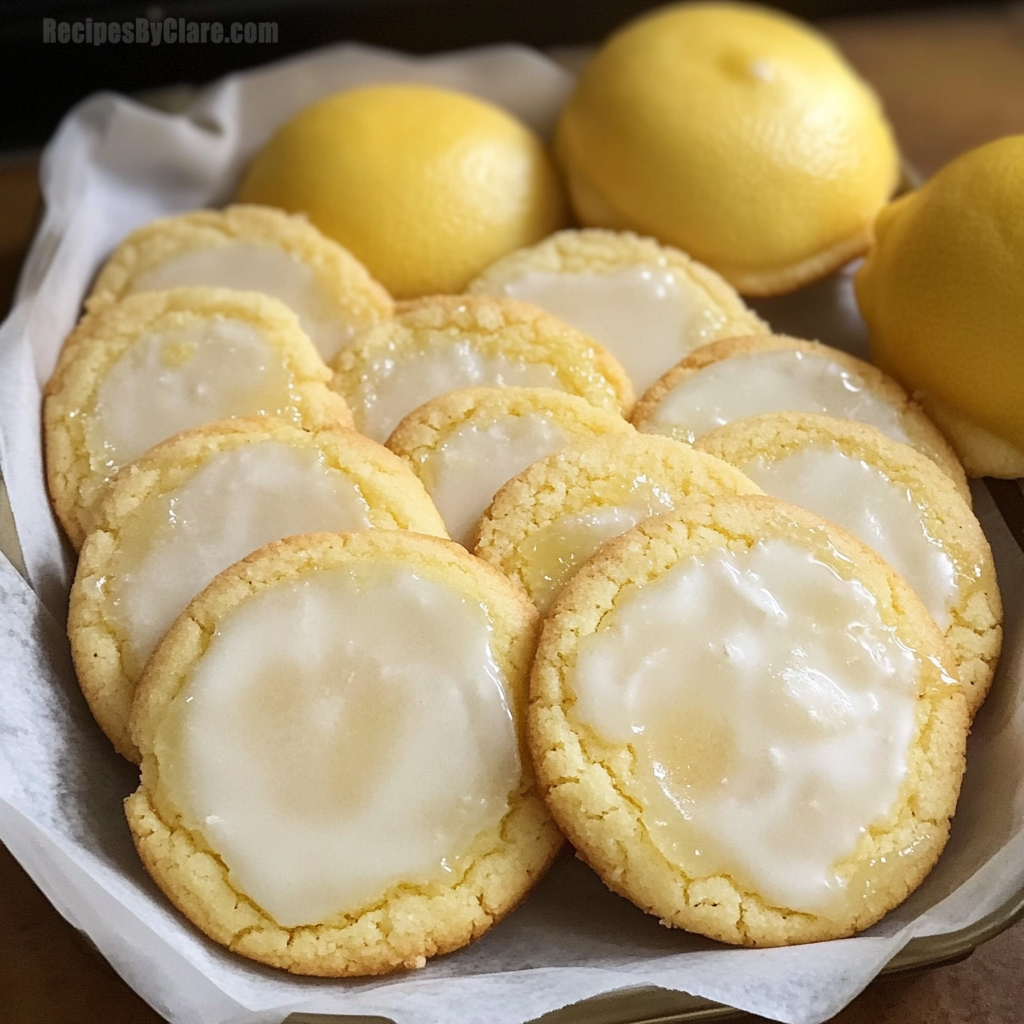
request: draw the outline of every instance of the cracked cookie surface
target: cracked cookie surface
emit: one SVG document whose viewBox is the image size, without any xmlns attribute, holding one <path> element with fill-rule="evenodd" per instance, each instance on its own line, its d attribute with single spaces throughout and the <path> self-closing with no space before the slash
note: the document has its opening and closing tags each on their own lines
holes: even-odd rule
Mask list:
<svg viewBox="0 0 1024 1024">
<path fill-rule="evenodd" d="M 632 384 L 615 358 L 592 339 L 535 306 L 505 298 L 478 296 L 437 296 L 398 303 L 395 317 L 364 333 L 335 359 L 332 386 L 351 406 L 358 430 L 383 443 L 403 418 L 424 403 L 450 391 L 477 386 L 519 386 L 552 388 L 580 397 L 604 411 L 628 413 L 635 400 Z"/>
<path fill-rule="evenodd" d="M 540 786 L 555 820 L 608 887 L 670 925 L 743 946 L 768 946 L 844 937 L 869 926 L 909 895 L 930 871 L 945 843 L 962 776 L 969 718 L 950 650 L 917 597 L 883 561 L 845 532 L 807 512 L 768 497 L 713 497 L 648 520 L 604 547 L 563 590 L 545 623 L 531 680 L 530 745 Z M 866 628 L 829 632 L 818 651 L 815 622 L 847 604 Z M 865 671 L 866 689 L 843 675 L 845 659 L 827 654 L 837 643 Z M 829 747 L 846 717 L 855 723 L 852 748 Z M 902 663 L 898 672 L 869 653 L 877 640 Z M 786 633 L 789 620 L 805 622 L 802 644 Z M 803 760 L 818 742 L 826 743 L 824 760 Z M 873 719 L 875 699 L 897 714 Z M 779 596 L 783 608 L 776 616 L 766 591 Z M 717 614 L 732 601 L 736 617 Z"/>
<path fill-rule="evenodd" d="M 714 341 L 695 350 L 652 385 L 637 402 L 631 420 L 640 432 L 661 434 L 692 443 L 704 433 L 735 419 L 776 411 L 809 411 L 873 424 L 898 442 L 907 443 L 934 461 L 954 482 L 967 503 L 972 501 L 964 470 L 948 441 L 902 387 L 879 369 L 843 351 L 822 344 L 778 334 L 759 334 Z"/>
<path fill-rule="evenodd" d="M 139 294 L 85 315 L 65 342 L 55 370 L 44 391 L 43 412 L 47 485 L 59 521 L 77 550 L 92 527 L 95 510 L 117 472 L 155 444 L 183 430 L 230 417 L 270 413 L 309 429 L 333 425 L 352 426 L 352 416 L 343 399 L 329 388 L 330 373 L 293 314 L 282 302 L 258 293 L 206 288 L 182 288 Z"/>
<path fill-rule="evenodd" d="M 636 433 L 617 413 L 598 409 L 581 399 L 552 389 L 526 387 L 478 388 L 453 391 L 426 403 L 403 419 L 386 443 L 389 448 L 408 462 L 437 506 L 453 539 L 472 549 L 480 520 L 500 487 L 532 463 L 578 439 Z"/>
<path fill-rule="evenodd" d="M 122 755 L 136 763 L 140 757 L 127 732 L 133 689 L 151 652 L 179 613 L 220 571 L 268 542 L 312 530 L 403 529 L 445 537 L 444 524 L 418 479 L 396 455 L 354 431 L 338 427 L 311 431 L 268 417 L 229 420 L 188 431 L 158 445 L 119 474 L 97 512 L 95 526 L 82 547 L 69 602 L 68 634 L 79 683 L 98 723 Z"/>
<path fill-rule="evenodd" d="M 201 931 L 240 954 L 296 973 L 338 977 L 379 974 L 423 966 L 427 958 L 464 946 L 514 909 L 550 864 L 562 840 L 537 795 L 520 725 L 525 710 L 527 677 L 536 641 L 537 612 L 505 578 L 449 541 L 398 531 L 364 531 L 342 535 L 310 534 L 271 545 L 223 573 L 177 620 L 146 669 L 133 706 L 132 732 L 142 754 L 141 787 L 125 802 L 128 819 L 141 859 L 166 895 Z M 262 690 L 256 661 L 254 684 L 243 670 L 228 670 L 273 706 L 262 718 L 259 701 L 229 702 L 220 710 L 245 724 L 218 734 L 211 754 L 224 771 L 211 778 L 197 731 L 216 719 L 224 672 L 203 675 L 226 654 L 238 665 L 231 638 L 254 624 L 258 633 L 280 613 L 286 644 L 268 645 L 267 658 L 308 659 L 307 670 L 275 675 L 273 690 Z M 351 640 L 358 645 L 368 622 L 392 636 L 390 643 L 368 643 L 362 654 L 384 659 L 385 675 L 375 674 L 357 657 L 348 676 L 333 663 L 325 677 L 311 648 L 332 638 L 290 627 L 310 614 L 309 600 L 334 586 L 359 589 Z M 473 731 L 462 718 L 430 720 L 430 706 L 449 707 L 450 630 L 463 628 L 476 645 L 486 640 L 486 665 L 467 654 L 468 673 L 455 706 L 472 712 Z M 401 708 L 390 685 L 407 669 L 400 652 L 410 646 L 429 662 L 425 649 L 445 650 L 441 677 L 417 668 L 407 680 L 413 701 L 397 719 L 413 729 L 389 735 L 386 728 Z M 383 826 L 360 830 L 354 847 L 333 842 L 363 813 L 379 813 Z M 403 592 L 414 623 L 380 619 L 380 604 Z M 398 803 L 407 801 L 414 821 L 396 810 L 391 764 L 404 766 Z M 202 814 L 207 792 L 217 792 L 231 820 Z M 461 779 L 468 764 L 474 791 L 449 790 L 435 780 Z M 407 846 L 429 852 L 415 870 L 399 863 Z M 408 636 L 427 621 L 437 608 L 449 626 Z M 439 861 L 434 835 L 463 837 Z M 408 750 L 430 752 L 441 744 L 446 756 L 419 765 Z M 336 723 L 363 723 L 343 744 Z M 240 774 L 233 759 L 241 740 L 248 759 Z M 348 626 L 332 615 L 332 629 L 344 634 Z M 432 826 L 419 832 L 425 814 Z"/>
<path fill-rule="evenodd" d="M 184 286 L 215 286 L 267 293 L 289 305 L 324 359 L 331 359 L 355 334 L 392 315 L 394 304 L 389 294 L 345 248 L 322 234 L 306 218 L 266 206 L 236 204 L 221 210 L 202 209 L 155 221 L 131 233 L 117 248 L 99 274 L 85 307 L 92 312 L 134 293 Z"/>
<path fill-rule="evenodd" d="M 668 438 L 631 432 L 578 441 L 532 465 L 500 488 L 481 523 L 474 553 L 521 583 L 542 613 L 547 611 L 560 588 L 603 542 L 626 531 L 646 517 L 668 511 L 687 499 L 704 495 L 760 493 L 760 488 L 724 460 L 705 457 L 686 444 Z"/>
<path fill-rule="evenodd" d="M 969 505 L 963 500 L 954 481 L 931 460 L 905 444 L 899 444 L 867 424 L 808 413 L 776 413 L 735 421 L 700 438 L 695 446 L 747 472 L 769 494 L 800 505 L 839 523 L 885 557 L 917 592 L 943 632 L 955 656 L 971 714 L 981 706 L 991 684 L 1002 643 L 1003 608 L 990 545 Z"/>
<path fill-rule="evenodd" d="M 679 250 L 629 232 L 585 229 L 560 231 L 536 245 L 516 251 L 497 261 L 466 287 L 470 294 L 505 296 L 534 303 L 569 322 L 607 347 L 626 369 L 639 394 L 692 349 L 714 339 L 745 335 L 766 330 L 766 326 L 722 277 Z"/>
</svg>

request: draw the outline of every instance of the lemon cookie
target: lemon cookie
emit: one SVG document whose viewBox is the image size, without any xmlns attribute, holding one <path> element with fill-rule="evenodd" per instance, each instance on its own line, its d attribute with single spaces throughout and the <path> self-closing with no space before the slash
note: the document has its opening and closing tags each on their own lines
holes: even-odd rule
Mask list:
<svg viewBox="0 0 1024 1024">
<path fill-rule="evenodd" d="M 912 891 L 932 867 L 945 843 L 963 772 L 968 716 L 952 655 L 921 602 L 889 566 L 838 526 L 767 496 L 713 497 L 652 518 L 608 544 L 566 585 L 546 620 L 531 680 L 530 744 L 541 789 L 558 824 L 608 886 L 669 925 L 744 946 L 768 946 L 838 938 L 870 926 Z"/>
<path fill-rule="evenodd" d="M 470 293 L 507 296 L 514 299 L 531 302 L 567 322 L 605 346 L 622 364 L 639 394 L 644 391 L 691 350 L 714 339 L 759 333 L 767 326 L 747 308 L 733 288 L 719 275 L 677 250 L 631 233 L 593 229 L 561 231 L 535 246 L 512 253 L 491 266 L 467 288 Z"/>
<path fill-rule="evenodd" d="M 475 542 L 478 523 L 500 487 L 535 461 L 560 450 L 574 440 L 635 432 L 619 415 L 593 407 L 580 398 L 543 388 L 469 388 L 442 396 L 427 403 L 405 418 L 388 441 L 388 448 L 407 460 L 423 483 L 442 516 L 452 538 L 470 548 Z"/>
<path fill-rule="evenodd" d="M 364 531 L 346 534 L 309 534 L 270 545 L 220 575 L 173 625 L 145 671 L 132 712 L 132 733 L 142 754 L 141 787 L 125 802 L 129 824 L 144 864 L 173 903 L 208 936 L 247 957 L 300 974 L 349 977 L 424 966 L 426 958 L 466 945 L 515 908 L 553 859 L 562 840 L 536 793 L 523 733 L 527 680 L 536 641 L 537 614 L 523 594 L 496 571 L 449 541 L 401 531 Z"/>
<path fill-rule="evenodd" d="M 153 222 L 133 232 L 118 247 L 100 273 L 86 304 L 90 312 L 133 293 L 191 286 L 223 287 L 264 293 L 282 301 L 298 316 L 301 326 L 325 360 L 331 359 L 358 332 L 392 315 L 394 305 L 388 293 L 346 249 L 325 236 L 304 218 L 265 206 L 237 205 L 220 210 L 199 210 Z"/>
<path fill-rule="evenodd" d="M 376 440 L 385 441 L 403 417 L 427 401 L 447 392 L 473 386 L 524 386 L 554 388 L 584 398 L 601 409 L 629 412 L 634 400 L 633 388 L 618 362 L 596 342 L 534 306 L 507 299 L 478 296 L 439 296 L 399 304 L 395 318 L 367 332 L 340 354 L 334 365 L 336 372 L 332 386 L 345 397 L 353 411 L 357 428 Z"/>
<path fill-rule="evenodd" d="M 420 482 L 404 462 L 388 450 L 351 430 L 333 427 L 311 432 L 271 418 L 229 420 L 183 433 L 155 447 L 119 475 L 96 514 L 96 527 L 83 544 L 70 599 L 68 630 L 78 679 L 98 723 L 122 755 L 137 762 L 138 754 L 128 735 L 128 716 L 134 687 L 154 647 L 185 606 L 221 571 L 263 545 L 291 535 L 321 530 L 339 532 L 367 528 L 406 529 L 447 538 L 442 521 Z"/>
<path fill-rule="evenodd" d="M 844 352 L 817 342 L 770 334 L 716 341 L 694 351 L 650 388 L 638 402 L 631 421 L 642 432 L 663 434 L 691 443 L 709 431 L 737 419 L 769 412 L 794 411 L 815 412 L 870 424 L 900 443 L 909 444 L 933 460 L 953 479 L 965 500 L 972 501 L 963 468 L 944 437 L 898 384 L 875 367 Z"/>
<path fill-rule="evenodd" d="M 91 528 L 94 508 L 117 471 L 155 444 L 180 431 L 229 417 L 269 413 L 310 429 L 335 424 L 351 427 L 351 415 L 342 398 L 326 386 L 331 374 L 299 326 L 295 315 L 277 300 L 257 293 L 198 288 L 139 294 L 85 316 L 68 339 L 45 391 L 44 420 L 48 486 L 57 516 L 76 549 Z"/>
<path fill-rule="evenodd" d="M 1001 645 L 1002 606 L 990 547 L 977 520 L 948 477 L 929 460 L 905 445 L 898 444 L 868 425 L 807 413 L 778 413 L 737 421 L 709 434 L 696 443 L 698 448 L 736 465 L 769 494 L 808 509 L 841 525 L 887 560 L 913 588 L 938 624 L 956 657 L 971 713 L 980 705 L 990 685 Z"/>
<path fill-rule="evenodd" d="M 545 613 L 559 590 L 587 559 L 606 541 L 631 528 L 647 517 L 669 511 L 690 497 L 724 494 L 757 494 L 761 490 L 732 466 L 672 439 L 632 433 L 618 433 L 605 438 L 576 441 L 564 449 L 536 462 L 500 488 L 481 523 L 475 553 L 521 583 L 541 612 Z"/>
</svg>

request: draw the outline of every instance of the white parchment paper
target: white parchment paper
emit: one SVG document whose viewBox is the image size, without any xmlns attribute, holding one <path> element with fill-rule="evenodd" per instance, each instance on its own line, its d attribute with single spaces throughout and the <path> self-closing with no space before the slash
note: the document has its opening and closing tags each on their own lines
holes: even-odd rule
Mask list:
<svg viewBox="0 0 1024 1024">
<path fill-rule="evenodd" d="M 572 82 L 568 74 L 538 54 L 511 46 L 418 60 L 344 45 L 229 79 L 203 92 L 182 116 L 167 116 L 111 94 L 92 97 L 70 113 L 46 152 L 41 175 L 47 211 L 23 273 L 14 310 L 0 332 L 0 461 L 24 554 L 28 584 L 0 555 L 0 837 L 64 916 L 88 934 L 121 975 L 158 1011 L 180 1024 L 281 1021 L 291 1011 L 386 1016 L 401 1024 L 514 1024 L 597 993 L 644 984 L 683 990 L 793 1024 L 816 1024 L 835 1013 L 861 990 L 911 937 L 956 930 L 983 918 L 1024 888 L 1024 637 L 1024 560 L 983 488 L 976 488 L 976 508 L 994 549 L 1006 607 L 1006 647 L 996 684 L 974 727 L 964 788 L 950 843 L 934 873 L 910 900 L 862 937 L 773 951 L 732 949 L 666 929 L 609 891 L 579 862 L 564 856 L 521 909 L 475 944 L 409 975 L 353 982 L 293 978 L 229 954 L 194 931 L 157 892 L 135 857 L 120 803 L 137 782 L 135 769 L 118 758 L 92 721 L 74 680 L 62 627 L 72 566 L 48 507 L 41 458 L 40 394 L 95 271 L 113 247 L 132 229 L 158 216 L 227 201 L 247 160 L 282 120 L 320 96 L 366 81 L 415 80 L 452 86 L 493 100 L 547 134 Z M 761 308 L 773 325 L 863 353 L 863 334 L 845 275 Z"/>
</svg>

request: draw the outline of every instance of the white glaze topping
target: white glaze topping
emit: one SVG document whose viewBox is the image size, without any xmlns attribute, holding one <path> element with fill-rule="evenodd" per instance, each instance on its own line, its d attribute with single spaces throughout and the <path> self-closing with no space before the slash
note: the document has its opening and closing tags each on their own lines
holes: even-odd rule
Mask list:
<svg viewBox="0 0 1024 1024">
<path fill-rule="evenodd" d="M 99 387 L 96 402 L 86 428 L 95 470 L 100 468 L 108 479 L 119 469 L 157 443 L 181 431 L 230 417 L 266 414 L 297 422 L 301 421 L 291 373 L 253 325 L 237 321 L 211 318 L 168 331 L 143 337 L 130 346 L 111 367 Z"/>
<path fill-rule="evenodd" d="M 325 360 L 331 359 L 353 336 L 354 328 L 346 322 L 337 302 L 332 301 L 313 269 L 294 254 L 272 243 L 231 242 L 222 245 L 186 252 L 136 276 L 131 283 L 133 293 L 189 286 L 219 287 L 260 292 L 281 300 L 298 316 L 301 326 Z"/>
<path fill-rule="evenodd" d="M 452 431 L 419 467 L 419 475 L 442 517 L 451 538 L 465 545 L 469 544 L 476 526 L 501 486 L 536 461 L 565 447 L 571 438 L 549 413 L 538 412 L 519 416 L 509 415 L 487 422 L 469 421 Z"/>
<path fill-rule="evenodd" d="M 773 539 L 739 552 L 720 549 L 700 559 L 683 559 L 652 583 L 625 591 L 596 634 L 584 638 L 568 682 L 578 698 L 572 714 L 607 741 L 631 745 L 638 765 L 627 794 L 641 805 L 643 820 L 657 846 L 692 879 L 727 874 L 741 890 L 758 893 L 769 905 L 817 913 L 843 902 L 847 880 L 835 867 L 853 851 L 867 828 L 892 811 L 907 771 L 907 754 L 914 735 L 919 665 L 879 615 L 874 597 L 860 584 L 841 579 L 830 566 L 790 540 Z"/>
<path fill-rule="evenodd" d="M 787 349 L 751 353 L 721 360 L 698 371 L 672 389 L 659 404 L 645 430 L 664 434 L 690 442 L 713 429 L 737 419 L 769 412 L 790 411 L 815 412 L 871 424 L 896 441 L 906 443 L 908 439 L 900 424 L 899 410 L 867 387 L 861 377 L 825 356 Z"/>
<path fill-rule="evenodd" d="M 709 303 L 706 292 L 667 269 L 651 266 L 638 266 L 609 273 L 528 273 L 504 286 L 504 295 L 533 303 L 573 326 L 606 347 L 624 367 L 639 395 L 695 347 L 707 343 L 725 322 L 725 317 Z"/>
<path fill-rule="evenodd" d="M 397 359 L 391 350 L 376 357 L 368 367 L 354 397 L 347 397 L 360 431 L 375 440 L 384 442 L 405 416 L 429 400 L 451 391 L 474 386 L 531 386 L 564 390 L 553 365 L 545 363 L 530 363 L 518 358 L 483 353 L 468 340 L 437 343 Z"/>
<path fill-rule="evenodd" d="M 956 565 L 942 544 L 929 534 L 920 508 L 910 491 L 867 462 L 852 458 L 833 446 L 811 445 L 775 461 L 762 457 L 740 468 L 768 494 L 801 506 L 839 524 L 875 550 L 913 587 L 942 631 L 950 624 L 950 609 L 956 601 L 959 590 Z"/>
<path fill-rule="evenodd" d="M 520 777 L 516 733 L 505 682 L 490 647 L 492 629 L 484 609 L 447 586 L 402 569 L 362 565 L 354 569 L 319 570 L 265 590 L 223 617 L 205 654 L 159 728 L 155 745 L 164 790 L 190 827 L 198 829 L 227 864 L 232 882 L 286 928 L 318 922 L 371 905 L 394 885 L 457 882 L 477 835 L 501 822 Z"/>
<path fill-rule="evenodd" d="M 113 624 L 120 635 L 125 670 L 136 679 L 159 640 L 184 608 L 218 573 L 263 545 L 295 534 L 317 531 L 340 532 L 369 528 L 368 506 L 357 485 L 345 474 L 327 465 L 319 451 L 267 440 L 215 454 L 177 489 L 151 498 L 141 505 L 120 530 L 118 555 L 111 568 Z"/>
</svg>

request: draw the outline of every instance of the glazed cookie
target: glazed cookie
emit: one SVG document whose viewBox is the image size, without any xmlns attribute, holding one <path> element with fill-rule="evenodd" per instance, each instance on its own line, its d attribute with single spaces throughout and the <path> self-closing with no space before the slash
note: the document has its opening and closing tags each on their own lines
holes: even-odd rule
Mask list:
<svg viewBox="0 0 1024 1024">
<path fill-rule="evenodd" d="M 329 428 L 311 432 L 271 418 L 229 420 L 183 433 L 157 446 L 119 474 L 96 513 L 96 527 L 83 544 L 70 599 L 68 630 L 78 680 L 98 723 L 122 755 L 138 762 L 138 753 L 128 734 L 128 716 L 135 685 L 159 640 L 188 603 L 221 571 L 265 544 L 292 535 L 314 531 L 341 532 L 368 528 L 403 529 L 447 538 L 441 518 L 411 469 L 390 451 L 349 429 Z"/>
<path fill-rule="evenodd" d="M 551 812 L 581 855 L 611 888 L 669 925 L 734 944 L 768 946 L 839 938 L 868 927 L 908 896 L 931 869 L 945 844 L 962 777 L 969 718 L 951 653 L 921 602 L 889 566 L 838 526 L 767 496 L 708 497 L 653 518 L 605 545 L 564 588 L 545 623 L 531 680 L 530 743 L 539 782 Z"/>
<path fill-rule="evenodd" d="M 669 511 L 688 498 L 727 494 L 756 494 L 762 491 L 731 465 L 669 438 L 632 433 L 616 434 L 604 438 L 581 440 L 535 463 L 500 488 L 482 521 L 474 553 L 522 584 L 540 611 L 546 613 L 559 590 L 604 542 L 631 528 L 647 517 Z"/>
<path fill-rule="evenodd" d="M 635 433 L 619 415 L 599 409 L 579 398 L 545 388 L 504 388 L 470 388 L 444 395 L 420 407 L 402 421 L 388 442 L 388 447 L 410 463 L 437 507 L 452 538 L 470 548 L 475 543 L 478 524 L 500 487 L 534 462 L 564 448 L 573 440 Z"/>
<path fill-rule="evenodd" d="M 965 500 L 972 501 L 964 471 L 951 447 L 934 425 L 896 382 L 873 366 L 839 350 L 821 344 L 780 335 L 760 335 L 714 342 L 697 350 L 661 378 L 638 402 L 631 421 L 641 432 L 662 434 L 691 443 L 707 432 L 733 420 L 769 412 L 796 411 L 815 412 L 868 423 L 899 442 L 909 444 L 933 460 L 953 479 Z"/>
<path fill-rule="evenodd" d="M 45 392 L 44 419 L 48 487 L 58 518 L 76 549 L 90 530 L 95 507 L 118 470 L 157 443 L 182 430 L 229 417 L 268 413 L 308 428 L 352 424 L 351 414 L 341 397 L 326 387 L 331 375 L 290 311 L 279 301 L 260 294 L 219 289 L 185 288 L 136 295 L 87 315 L 69 337 Z"/>
<path fill-rule="evenodd" d="M 221 210 L 198 210 L 153 222 L 135 231 L 121 243 L 102 270 L 85 305 L 91 312 L 134 293 L 179 287 L 208 286 L 260 292 L 281 300 L 298 316 L 301 326 L 325 361 L 330 359 L 359 332 L 389 317 L 393 311 L 392 298 L 356 258 L 336 242 L 323 235 L 303 217 L 259 205 L 234 205 Z"/>
<path fill-rule="evenodd" d="M 628 232 L 589 229 L 560 231 L 534 247 L 518 250 L 496 262 L 467 287 L 470 293 L 503 296 L 536 304 L 600 342 L 621 362 L 638 393 L 644 391 L 691 350 L 714 339 L 763 332 L 767 327 L 722 277 L 678 250 Z"/>
<path fill-rule="evenodd" d="M 378 441 L 385 441 L 402 418 L 427 401 L 451 391 L 472 386 L 523 386 L 552 388 L 582 397 L 602 410 L 629 412 L 634 400 L 633 388 L 618 362 L 591 339 L 534 306 L 499 298 L 456 296 L 440 296 L 400 303 L 395 318 L 367 332 L 337 357 L 333 385 L 353 409 L 357 429 Z"/>
<path fill-rule="evenodd" d="M 553 860 L 562 840 L 536 793 L 523 733 L 528 674 L 536 642 L 537 614 L 523 594 L 495 570 L 448 541 L 398 530 L 297 536 L 264 548 L 219 576 L 174 624 L 146 668 L 132 712 L 132 734 L 142 754 L 141 787 L 125 802 L 129 824 L 143 863 L 172 902 L 209 937 L 252 959 L 300 974 L 355 977 L 423 966 L 427 958 L 466 945 L 515 908 Z"/>
<path fill-rule="evenodd" d="M 841 525 L 887 560 L 914 589 L 943 632 L 955 656 L 972 715 L 981 704 L 990 685 L 1001 645 L 1002 606 L 990 547 L 977 520 L 949 478 L 934 463 L 907 446 L 896 443 L 871 426 L 811 413 L 777 413 L 736 421 L 701 438 L 696 447 L 736 465 L 769 494 L 798 505 Z"/>
</svg>

